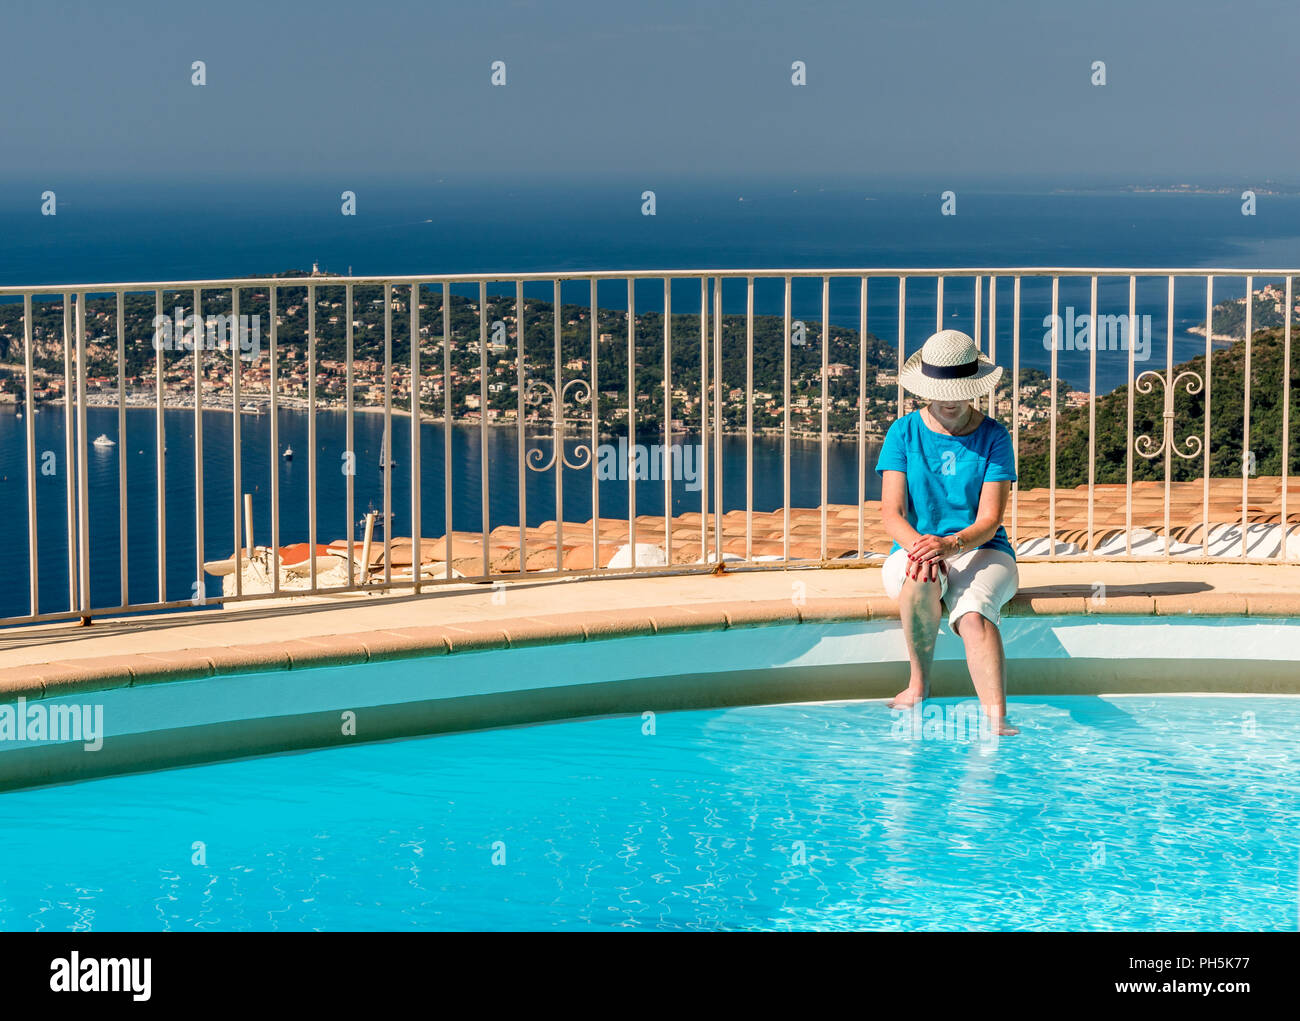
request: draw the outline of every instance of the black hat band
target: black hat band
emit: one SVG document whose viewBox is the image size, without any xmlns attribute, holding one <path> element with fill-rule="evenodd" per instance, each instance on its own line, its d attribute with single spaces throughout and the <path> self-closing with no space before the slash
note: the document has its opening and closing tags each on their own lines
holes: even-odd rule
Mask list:
<svg viewBox="0 0 1300 1021">
<path fill-rule="evenodd" d="M 921 366 L 921 371 L 924 376 L 936 379 L 953 379 L 969 377 L 975 375 L 978 370 L 979 362 L 978 358 L 968 363 L 946 366 L 938 366 L 927 363 L 922 359 Z"/>
</svg>

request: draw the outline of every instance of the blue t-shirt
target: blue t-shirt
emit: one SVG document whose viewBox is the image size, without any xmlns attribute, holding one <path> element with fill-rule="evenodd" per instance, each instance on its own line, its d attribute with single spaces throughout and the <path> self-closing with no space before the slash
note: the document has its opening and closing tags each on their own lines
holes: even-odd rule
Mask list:
<svg viewBox="0 0 1300 1021">
<path fill-rule="evenodd" d="M 895 420 L 886 434 L 875 469 L 878 474 L 891 470 L 905 472 L 908 498 L 906 519 L 919 533 L 946 536 L 971 526 L 976 518 L 983 484 L 993 481 L 1015 481 L 1017 477 L 1011 440 L 1005 427 L 986 415 L 974 432 L 959 437 L 934 432 L 924 422 L 919 410 Z M 979 548 L 993 548 L 1015 556 L 1002 525 L 993 537 Z M 902 547 L 895 541 L 891 553 Z"/>
</svg>

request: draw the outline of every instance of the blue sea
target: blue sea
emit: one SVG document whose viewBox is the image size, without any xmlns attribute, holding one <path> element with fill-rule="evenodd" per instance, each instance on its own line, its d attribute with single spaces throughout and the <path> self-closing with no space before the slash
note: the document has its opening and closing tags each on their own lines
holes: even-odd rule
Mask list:
<svg viewBox="0 0 1300 1021">
<path fill-rule="evenodd" d="M 848 182 L 683 180 L 666 182 L 656 192 L 655 216 L 643 215 L 642 185 L 632 182 L 514 183 L 432 178 L 425 183 L 346 183 L 357 195 L 356 216 L 341 215 L 341 186 L 310 183 L 176 184 L 70 183 L 58 189 L 57 216 L 40 216 L 39 188 L 0 187 L 0 285 L 166 281 L 270 274 L 317 265 L 326 272 L 369 276 L 450 273 L 500 274 L 490 292 L 514 295 L 511 273 L 604 270 L 1005 267 L 1293 268 L 1300 265 L 1300 196 L 1260 196 L 1254 216 L 1243 216 L 1239 195 L 1027 191 L 959 193 L 955 215 L 942 216 L 938 190 Z M 1049 370 L 1050 282 L 1028 277 L 1022 285 L 1021 365 Z M 1205 320 L 1205 282 L 1194 278 L 1176 284 L 1173 325 L 1175 363 L 1204 351 L 1204 340 L 1185 331 Z M 1151 315 L 1150 347 L 1137 358 L 1163 363 L 1168 330 L 1166 277 L 1141 277 L 1137 289 L 1138 313 Z M 912 352 L 937 325 L 935 280 L 919 277 L 908 282 L 905 349 Z M 898 281 L 879 277 L 868 289 L 868 330 L 890 342 L 898 341 Z M 943 325 L 974 333 L 974 282 L 957 278 L 945 284 Z M 835 279 L 830 286 L 830 318 L 834 324 L 858 327 L 859 280 Z M 997 360 L 1011 367 L 1012 281 L 1002 278 L 997 294 Z M 821 283 L 816 279 L 794 281 L 792 316 L 812 323 L 821 319 Z M 1104 393 L 1127 381 L 1127 355 L 1107 350 L 1098 356 L 1097 390 Z M 1077 318 L 1089 311 L 1089 281 L 1069 278 L 1060 284 L 1059 311 Z M 1128 312 L 1128 278 L 1103 277 L 1098 285 L 1101 314 Z M 1067 349 L 1058 355 L 1058 374 L 1081 390 L 1088 386 L 1088 354 Z M 754 291 L 757 314 L 782 314 L 783 282 L 760 278 Z M 662 309 L 663 284 L 649 279 L 637 285 L 635 303 L 641 312 Z M 673 288 L 674 311 L 699 309 L 699 285 L 684 281 Z M 745 283 L 734 280 L 723 286 L 724 312 L 744 313 Z M 601 287 L 602 307 L 626 309 L 626 286 L 616 281 Z M 1244 296 L 1244 282 L 1224 280 L 1216 284 L 1215 301 Z M 590 303 L 589 285 L 572 281 L 563 290 L 564 301 Z M 527 295 L 550 300 L 550 283 L 528 286 Z"/>
<path fill-rule="evenodd" d="M 941 216 L 939 192 L 845 181 L 667 181 L 656 189 L 656 215 L 642 215 L 643 182 L 498 183 L 433 177 L 424 183 L 152 185 L 69 181 L 58 189 L 58 215 L 40 216 L 40 189 L 0 188 L 0 285 L 139 282 L 258 275 L 313 266 L 341 275 L 492 273 L 504 281 L 494 292 L 513 294 L 512 273 L 611 270 L 1086 266 L 1167 267 L 1300 265 L 1300 198 L 1260 196 L 1256 216 L 1243 216 L 1238 196 L 983 191 L 959 194 L 956 216 Z M 119 449 L 125 458 L 128 486 L 129 593 L 132 601 L 157 598 L 154 416 L 145 410 L 128 411 L 126 436 L 118 437 L 116 411 L 91 409 L 87 429 L 119 439 L 121 447 L 89 453 L 93 603 L 115 604 L 119 590 L 117 505 Z M 307 540 L 306 418 L 286 410 L 280 421 L 281 442 L 303 453 L 289 464 L 270 451 L 269 420 L 244 418 L 241 458 L 259 542 L 269 541 L 269 471 L 281 472 L 281 542 Z M 192 412 L 167 412 L 167 599 L 189 597 L 196 574 Z M 228 556 L 233 543 L 231 416 L 214 411 L 203 416 L 205 558 Z M 56 463 L 55 475 L 38 475 L 41 611 L 67 609 L 66 477 Z M 22 420 L 4 414 L 0 419 L 0 514 L 8 523 L 12 578 L 27 577 L 27 502 Z M 319 542 L 344 537 L 348 525 L 339 460 L 345 445 L 343 415 L 323 412 L 317 423 Z M 454 528 L 481 528 L 479 431 L 453 428 Z M 490 431 L 490 525 L 518 523 L 516 440 L 512 430 Z M 378 417 L 356 415 L 356 517 L 382 504 Z M 1021 366 L 1047 369 L 1048 282 L 1026 278 L 1022 291 Z M 427 424 L 422 435 L 423 535 L 444 532 L 442 427 Z M 1204 320 L 1205 284 L 1194 279 L 1177 283 L 1173 320 L 1175 363 L 1204 351 L 1204 340 L 1185 331 Z M 1167 279 L 1143 276 L 1138 284 L 1138 312 L 1151 315 L 1151 341 L 1136 370 L 1165 363 Z M 917 277 L 907 286 L 906 349 L 911 352 L 936 326 L 934 280 Z M 409 419 L 394 423 L 393 534 L 409 534 Z M 782 501 L 779 441 L 755 443 L 755 508 L 774 509 Z M 892 343 L 897 341 L 898 282 L 879 277 L 869 287 L 869 330 Z M 819 503 L 820 448 L 798 443 L 792 470 L 796 506 Z M 832 444 L 830 498 L 841 503 L 858 499 L 857 453 L 850 444 Z M 974 332 L 973 282 L 953 279 L 945 287 L 943 325 Z M 743 440 L 727 439 L 723 459 L 724 509 L 745 506 Z M 529 472 L 528 523 L 555 518 L 554 473 Z M 857 327 L 859 282 L 839 278 L 831 284 L 831 322 Z M 565 518 L 584 521 L 591 513 L 589 473 L 567 472 Z M 999 286 L 997 359 L 1010 366 L 1012 315 L 1010 280 Z M 1098 353 L 1097 390 L 1105 393 L 1128 379 L 1126 352 Z M 50 407 L 37 418 L 37 449 L 63 453 L 63 413 Z M 794 285 L 794 318 L 821 319 L 821 282 L 809 279 Z M 1128 311 L 1128 279 L 1109 277 L 1100 282 L 1100 310 L 1114 315 Z M 1090 306 L 1087 280 L 1066 280 L 1060 285 L 1060 309 L 1082 316 Z M 1088 386 L 1088 353 L 1063 350 L 1057 371 L 1078 389 Z M 782 281 L 762 278 L 755 287 L 756 313 L 782 313 Z M 0 591 L 0 618 L 28 612 L 28 593 L 21 581 Z M 601 516 L 627 514 L 627 483 L 603 483 Z M 639 513 L 663 513 L 662 483 L 643 482 L 636 498 Z M 635 290 L 639 312 L 662 308 L 663 284 L 647 280 Z M 673 289 L 674 312 L 698 308 L 699 284 L 686 281 Z M 724 312 L 744 312 L 745 284 L 736 280 L 723 286 Z M 612 283 L 599 291 L 602 307 L 626 308 L 626 287 Z M 677 483 L 677 509 L 698 507 L 699 493 Z M 1244 295 L 1244 284 L 1225 280 L 1216 287 L 1215 300 Z M 356 191 L 358 216 L 339 214 L 343 187 Z M 587 284 L 565 284 L 564 301 L 589 302 Z M 527 292 L 548 300 L 549 283 Z M 868 472 L 868 497 L 876 496 L 875 476 Z"/>
<path fill-rule="evenodd" d="M 112 606 L 120 603 L 119 465 L 124 461 L 127 481 L 128 591 L 132 604 L 158 600 L 156 453 L 155 415 L 152 409 L 128 408 L 124 444 L 89 448 L 88 471 L 92 606 Z M 302 412 L 280 412 L 279 445 L 295 450 L 291 461 L 275 454 L 270 445 L 270 415 L 241 416 L 241 490 L 253 496 L 254 541 L 270 544 L 271 471 L 279 472 L 280 544 L 307 542 L 309 534 L 308 416 Z M 168 600 L 191 599 L 197 574 L 193 410 L 165 411 L 165 518 Z M 34 419 L 38 457 L 52 451 L 54 472 L 36 475 L 40 612 L 68 610 L 67 474 L 63 471 L 63 408 L 48 404 Z M 0 415 L 0 514 L 9 524 L 11 577 L 23 581 L 0 588 L 0 617 L 29 612 L 24 421 L 9 412 Z M 228 558 L 234 545 L 232 414 L 211 409 L 202 414 L 204 560 Z M 317 542 L 347 538 L 346 477 L 342 470 L 347 415 L 343 411 L 321 411 L 317 417 Z M 453 528 L 482 531 L 482 432 L 478 427 L 452 426 Z M 361 518 L 368 510 L 383 511 L 384 472 L 380 469 L 383 415 L 354 414 L 354 537 L 362 538 Z M 514 427 L 487 429 L 490 527 L 519 524 L 518 437 Z M 421 434 L 421 536 L 444 535 L 446 462 L 443 425 L 425 422 Z M 392 535 L 411 535 L 410 416 L 393 418 L 391 486 Z M 754 440 L 754 509 L 775 510 L 783 503 L 780 441 Z M 793 506 L 819 506 L 821 445 L 815 440 L 792 440 L 791 498 Z M 858 500 L 857 446 L 840 441 L 827 445 L 829 500 L 852 504 Z M 724 509 L 746 507 L 745 438 L 727 435 L 722 443 Z M 556 520 L 556 472 L 527 470 L 527 524 Z M 673 482 L 674 514 L 700 510 L 704 476 L 695 471 L 699 436 L 675 436 L 676 443 L 695 446 L 682 477 Z M 591 470 L 564 469 L 564 521 L 581 523 L 592 518 Z M 629 484 L 609 478 L 600 483 L 599 512 L 603 518 L 628 518 Z M 656 478 L 637 481 L 637 515 L 663 515 L 664 483 Z M 117 409 L 88 408 L 87 434 L 117 436 Z M 566 442 L 568 461 L 582 464 L 587 440 L 575 438 Z M 872 446 L 866 480 L 868 499 L 880 497 Z M 551 438 L 528 434 L 528 445 L 550 458 Z M 205 593 L 219 595 L 220 578 L 206 577 Z M 646 447 L 661 440 L 656 436 L 640 436 Z"/>
</svg>

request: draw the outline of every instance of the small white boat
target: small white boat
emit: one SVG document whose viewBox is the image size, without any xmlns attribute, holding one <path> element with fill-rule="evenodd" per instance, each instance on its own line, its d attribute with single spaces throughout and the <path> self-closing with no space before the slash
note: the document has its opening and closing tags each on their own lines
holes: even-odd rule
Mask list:
<svg viewBox="0 0 1300 1021">
<path fill-rule="evenodd" d="M 93 442 L 93 446 L 100 448 L 108 448 L 116 445 L 115 441 L 107 436 L 106 434 L 100 434 Z"/>
<path fill-rule="evenodd" d="M 286 460 L 292 460 L 293 456 L 293 451 L 291 446 L 287 446 L 283 453 L 283 458 Z"/>
</svg>

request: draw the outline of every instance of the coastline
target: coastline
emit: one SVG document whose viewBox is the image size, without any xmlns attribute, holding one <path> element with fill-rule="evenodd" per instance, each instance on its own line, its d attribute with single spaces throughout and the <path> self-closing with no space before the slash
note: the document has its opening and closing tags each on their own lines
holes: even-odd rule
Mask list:
<svg viewBox="0 0 1300 1021">
<path fill-rule="evenodd" d="M 1226 346 L 1235 343 L 1245 338 L 1231 335 L 1217 334 L 1212 334 L 1210 338 L 1211 342 L 1224 344 Z M 1195 326 L 1188 328 L 1187 332 L 1199 336 L 1204 336 L 1207 329 L 1203 326 Z"/>
<path fill-rule="evenodd" d="M 552 435 L 552 427 L 542 423 L 528 423 L 526 427 L 526 435 L 549 439 Z M 753 436 L 757 439 L 781 440 L 785 433 L 781 427 L 754 429 Z M 820 441 L 822 436 L 820 430 L 806 431 L 791 429 L 791 440 Z M 825 437 L 831 442 L 857 444 L 858 433 L 832 432 Z M 383 406 L 354 404 L 353 413 L 383 416 Z M 488 420 L 487 429 L 517 429 L 517 420 Z M 566 439 L 576 441 L 591 437 L 589 428 L 566 429 Z M 114 399 L 87 401 L 87 408 L 118 409 L 118 402 Z M 162 410 L 194 412 L 193 402 L 165 403 Z M 346 407 L 318 404 L 314 412 L 347 415 Z M 309 415 L 309 408 L 295 404 L 280 405 L 278 411 Z M 127 402 L 125 410 L 157 412 L 157 405 Z M 234 410 L 230 404 L 205 404 L 202 410 L 231 414 Z M 255 411 L 245 407 L 240 410 L 242 415 L 256 419 L 270 416 L 270 411 L 267 405 L 264 410 Z M 420 424 L 444 425 L 445 417 L 423 413 Z M 478 430 L 482 428 L 482 422 L 451 421 L 451 427 Z M 883 441 L 884 433 L 868 430 L 864 436 L 868 444 L 874 441 L 877 445 Z M 61 397 L 36 403 L 38 409 L 44 406 L 63 408 L 64 401 Z M 745 429 L 724 428 L 721 435 L 742 438 L 748 435 Z M 393 407 L 390 412 L 393 418 L 410 418 L 411 409 Z M 600 439 L 613 439 L 627 434 L 603 431 L 597 433 Z M 676 429 L 673 436 L 699 435 L 698 430 Z M 652 432 L 638 432 L 642 436 L 662 436 L 662 429 Z M 25 403 L 12 405 L 20 412 L 25 408 Z"/>
</svg>

